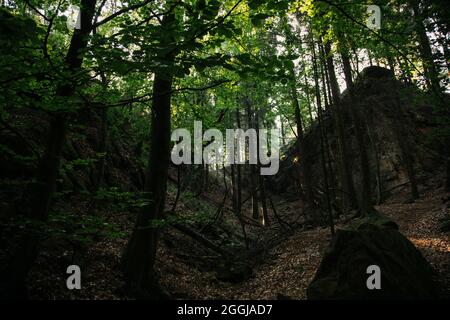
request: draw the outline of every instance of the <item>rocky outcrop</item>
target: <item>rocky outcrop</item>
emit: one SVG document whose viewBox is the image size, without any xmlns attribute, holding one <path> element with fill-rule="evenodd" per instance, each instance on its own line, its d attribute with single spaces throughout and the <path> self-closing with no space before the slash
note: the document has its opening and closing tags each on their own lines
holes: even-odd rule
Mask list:
<svg viewBox="0 0 450 320">
<path fill-rule="evenodd" d="M 408 177 L 398 140 L 401 138 L 408 147 L 418 176 L 431 175 L 436 171 L 442 171 L 443 163 L 442 159 L 426 145 L 430 140 L 433 127 L 437 126 L 432 115 L 434 107 L 430 104 L 431 98 L 413 86 L 406 86 L 394 78 L 390 70 L 379 67 L 368 67 L 361 72 L 355 81 L 352 96 L 346 89 L 341 96 L 341 108 L 347 142 L 355 186 L 357 190 L 361 188 L 361 171 L 354 124 L 349 109 L 351 105 L 360 115 L 369 161 L 371 176 L 373 200 L 377 198 L 385 199 L 389 197 L 392 190 L 400 185 L 408 189 Z M 278 174 L 269 178 L 271 182 L 267 184 L 273 193 L 287 193 L 298 194 L 298 188 L 296 180 L 298 176 L 298 153 L 294 144 L 282 151 L 283 156 L 281 160 Z M 311 160 L 311 173 L 313 186 L 320 189 L 324 185 L 321 158 L 320 129 L 318 123 L 314 122 L 305 133 L 305 146 Z M 338 143 L 332 118 L 333 106 L 329 106 L 324 112 L 323 125 L 327 135 L 328 149 L 327 154 L 331 155 L 330 163 L 326 164 L 333 169 L 332 175 L 336 176 L 338 156 Z M 405 127 L 407 134 L 398 137 L 399 113 L 403 115 L 401 125 Z M 381 190 L 381 194 L 377 195 L 377 190 Z M 340 185 L 334 181 L 334 185 Z"/>
<path fill-rule="evenodd" d="M 431 267 L 414 245 L 395 228 L 395 224 L 387 220 L 377 218 L 373 220 L 360 220 L 349 228 L 345 230 L 338 230 L 332 243 L 325 255 L 318 270 L 307 291 L 308 299 L 436 299 L 440 295 L 433 279 L 433 272 Z M 372 265 L 380 267 L 380 289 L 369 289 L 367 285 L 368 278 L 373 274 L 367 272 L 367 268 Z"/>
</svg>

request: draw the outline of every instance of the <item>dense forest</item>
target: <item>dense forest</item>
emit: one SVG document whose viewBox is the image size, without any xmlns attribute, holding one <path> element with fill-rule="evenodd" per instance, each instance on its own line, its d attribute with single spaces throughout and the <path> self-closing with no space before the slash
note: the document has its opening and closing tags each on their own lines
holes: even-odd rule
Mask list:
<svg viewBox="0 0 450 320">
<path fill-rule="evenodd" d="M 306 0 L 0 0 L 0 298 L 5 299 L 320 299 L 450 299 L 450 13 L 445 0 L 376 0 L 370 1 Z"/>
</svg>

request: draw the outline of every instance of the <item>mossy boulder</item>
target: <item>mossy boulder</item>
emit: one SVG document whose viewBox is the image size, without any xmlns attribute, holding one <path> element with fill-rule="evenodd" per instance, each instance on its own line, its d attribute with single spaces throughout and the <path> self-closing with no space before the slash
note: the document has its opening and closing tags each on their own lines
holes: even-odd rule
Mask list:
<svg viewBox="0 0 450 320">
<path fill-rule="evenodd" d="M 437 287 L 433 279 L 434 275 L 432 268 L 415 246 L 395 228 L 393 223 L 389 223 L 384 219 L 378 224 L 376 219 L 369 219 L 363 222 L 359 221 L 351 227 L 345 230 L 338 230 L 332 243 L 325 255 L 318 270 L 307 291 L 308 299 L 435 299 L 439 296 Z M 367 274 L 367 268 L 371 265 L 379 266 L 381 273 L 381 288 L 369 290 L 366 283 L 372 273 Z"/>
</svg>

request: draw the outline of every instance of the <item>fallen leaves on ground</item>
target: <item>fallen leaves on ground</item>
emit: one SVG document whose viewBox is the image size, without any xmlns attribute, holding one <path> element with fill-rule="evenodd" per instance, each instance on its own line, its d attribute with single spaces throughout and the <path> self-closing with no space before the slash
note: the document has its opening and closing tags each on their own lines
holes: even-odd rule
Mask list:
<svg viewBox="0 0 450 320">
<path fill-rule="evenodd" d="M 156 267 L 162 286 L 166 288 L 175 299 L 275 299 L 279 296 L 286 296 L 293 299 L 306 299 L 306 290 L 316 271 L 330 239 L 330 231 L 326 228 L 318 228 L 311 230 L 299 230 L 283 242 L 265 253 L 264 262 L 255 267 L 253 277 L 241 283 L 235 284 L 225 283 L 217 280 L 214 271 L 201 270 L 163 243 L 159 246 Z M 70 260 L 67 256 L 63 263 L 58 262 L 64 254 L 62 249 L 56 254 L 43 251 L 31 275 L 31 298 L 38 299 L 121 299 L 128 298 L 120 292 L 123 285 L 119 266 L 121 253 L 126 243 L 126 239 L 119 239 L 112 241 L 104 241 L 94 244 L 83 256 L 83 289 L 70 291 L 65 288 L 65 269 Z M 439 221 L 449 210 L 442 204 L 442 192 L 429 192 L 413 203 L 407 203 L 397 200 L 378 206 L 377 209 L 398 223 L 401 232 L 415 244 L 438 273 L 438 279 L 448 292 L 450 285 L 450 239 L 448 234 L 439 231 Z M 205 254 L 193 240 L 181 237 L 176 243 L 182 242 L 186 248 L 191 248 Z M 293 211 L 283 213 L 293 215 L 298 213 L 298 207 L 290 205 Z M 185 252 L 189 256 L 192 252 Z"/>
</svg>

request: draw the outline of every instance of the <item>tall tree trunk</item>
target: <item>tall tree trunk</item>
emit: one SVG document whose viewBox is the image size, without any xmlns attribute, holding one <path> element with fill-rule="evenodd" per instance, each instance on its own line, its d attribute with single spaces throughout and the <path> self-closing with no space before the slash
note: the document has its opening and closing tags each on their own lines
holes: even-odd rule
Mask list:
<svg viewBox="0 0 450 320">
<path fill-rule="evenodd" d="M 318 115 L 320 135 L 321 153 L 321 157 L 322 169 L 324 177 L 324 191 L 327 208 L 327 211 L 331 235 L 334 236 L 335 232 L 333 216 L 330 197 L 329 193 L 328 174 L 326 166 L 325 148 L 324 137 L 326 133 L 324 132 L 321 103 L 319 84 L 319 77 L 318 72 L 316 52 L 313 40 L 311 46 L 313 67 L 315 87 L 315 94 L 316 98 Z"/>
<path fill-rule="evenodd" d="M 253 219 L 258 219 L 258 203 L 256 183 L 255 178 L 256 172 L 256 168 L 254 164 L 249 164 L 249 174 L 250 190 L 249 190 L 251 197 L 252 211 L 252 215 Z M 253 113 L 250 102 L 249 103 L 248 98 L 245 99 L 246 106 L 247 120 L 248 128 L 254 128 L 254 124 Z"/>
<path fill-rule="evenodd" d="M 333 57 L 331 55 L 331 47 L 330 43 L 325 44 L 326 64 L 330 79 L 330 83 L 332 94 L 334 110 L 333 114 L 338 140 L 340 159 L 340 165 L 343 176 L 343 188 L 349 200 L 351 208 L 355 208 L 357 204 L 355 196 L 355 190 L 353 181 L 353 177 L 351 169 L 351 162 L 348 150 L 345 134 L 341 108 L 340 103 L 340 92 L 339 87 L 335 73 Z"/>
<path fill-rule="evenodd" d="M 305 89 L 306 101 L 307 99 L 308 112 L 310 123 L 311 124 L 313 123 L 314 119 L 313 117 L 311 103 L 309 90 L 307 78 L 305 72 L 304 77 Z"/>
<path fill-rule="evenodd" d="M 382 181 L 381 176 L 380 159 L 378 147 L 375 140 L 374 141 L 374 136 L 371 129 L 366 116 L 365 122 L 369 139 L 370 144 L 374 153 L 374 158 L 376 169 L 376 181 L 377 199 L 376 204 L 381 204 L 383 199 Z"/>
<path fill-rule="evenodd" d="M 431 46 L 428 38 L 421 13 L 420 14 L 419 4 L 417 0 L 409 0 L 409 3 L 413 10 L 415 19 L 415 27 L 420 45 L 420 53 L 423 63 L 427 79 L 428 89 L 438 96 L 436 97 L 440 96 L 440 88 L 438 71 L 434 62 Z"/>
<path fill-rule="evenodd" d="M 297 90 L 295 85 L 296 81 L 295 77 L 294 70 L 291 70 L 291 76 L 293 82 L 291 88 L 291 92 L 294 109 L 295 118 L 297 130 L 297 143 L 296 143 L 300 161 L 299 163 L 300 169 L 300 183 L 303 183 L 303 187 L 301 189 L 303 193 L 305 205 L 304 211 L 306 220 L 307 218 L 308 220 L 312 210 L 314 209 L 313 194 L 311 179 L 310 160 L 308 150 L 305 145 L 303 122 L 301 111 L 298 99 Z"/>
<path fill-rule="evenodd" d="M 324 111 L 330 108 L 331 101 L 331 97 L 330 88 L 328 84 L 327 77 L 327 72 L 323 62 L 320 69 L 320 76 L 322 84 L 322 88 L 325 105 Z M 328 136 L 326 132 L 325 128 L 323 128 L 323 141 L 325 149 L 324 154 L 324 158 L 328 166 L 328 170 L 327 175 L 330 180 L 327 185 L 332 186 L 333 174 L 333 168 L 331 158 L 331 153 Z M 329 188 L 330 199 L 335 199 L 335 193 L 333 188 Z M 320 46 L 321 51 L 324 58 L 323 46 Z M 316 68 L 320 67 L 316 65 Z M 322 117 L 323 120 L 323 114 Z M 328 100 L 327 98 L 328 95 Z"/>
<path fill-rule="evenodd" d="M 361 180 L 362 184 L 359 205 L 362 215 L 368 215 L 374 212 L 374 209 L 372 205 L 371 180 L 370 166 L 364 135 L 365 131 L 362 125 L 364 123 L 363 119 L 366 118 L 355 108 L 352 102 L 348 107 L 352 118 L 355 129 L 355 134 L 358 147 L 361 172 Z M 349 58 L 345 53 L 341 53 L 343 64 L 345 79 L 347 87 L 351 96 L 353 96 L 353 84 L 351 66 L 349 62 Z"/>
<path fill-rule="evenodd" d="M 205 179 L 204 180 L 204 189 L 207 190 L 208 190 L 209 184 L 209 166 L 208 164 L 204 164 Z"/>
<path fill-rule="evenodd" d="M 235 212 L 239 221 L 247 250 L 249 247 L 248 239 L 246 231 L 245 224 L 242 217 L 242 185 L 241 168 L 241 164 L 237 164 L 236 167 L 236 188 L 232 190 L 236 190 L 236 194 L 235 201 L 236 201 Z M 238 109 L 236 111 L 236 118 L 237 128 L 241 128 L 240 115 L 240 113 Z"/>
<path fill-rule="evenodd" d="M 281 117 L 280 119 L 281 135 L 282 147 L 285 148 L 286 146 L 286 132 L 283 120 L 282 119 Z"/>
<path fill-rule="evenodd" d="M 167 296 L 160 287 L 155 275 L 154 270 L 158 239 L 158 229 L 153 223 L 157 220 L 162 218 L 166 197 L 167 182 L 170 153 L 171 105 L 173 75 L 169 72 L 160 72 L 155 74 L 153 86 L 150 153 L 144 190 L 149 203 L 139 212 L 135 226 L 122 258 L 122 268 L 128 291 L 139 298 L 148 299 L 157 299 L 166 298 Z M 175 16 L 172 12 L 163 17 L 162 29 L 169 26 L 175 21 Z M 174 64 L 175 53 L 163 57 L 165 61 L 169 66 Z M 165 39 L 165 44 L 169 43 L 172 39 Z"/>
<path fill-rule="evenodd" d="M 343 52 L 342 51 L 341 56 L 343 67 L 345 80 L 347 87 L 347 89 L 351 89 L 353 86 L 352 71 L 351 67 L 350 58 L 347 53 Z"/>
<path fill-rule="evenodd" d="M 106 108 L 102 108 L 100 112 L 101 123 L 100 134 L 100 139 L 98 148 L 97 152 L 101 154 L 97 167 L 97 174 L 96 174 L 94 190 L 95 192 L 99 190 L 103 183 L 105 167 L 107 150 L 108 136 L 108 121 L 107 117 L 108 117 Z"/>
<path fill-rule="evenodd" d="M 353 48 L 352 50 L 355 63 L 354 61 L 354 68 L 356 72 L 356 74 L 359 74 L 359 63 L 358 52 L 357 50 Z"/>
<path fill-rule="evenodd" d="M 325 110 L 329 110 L 333 102 L 331 86 L 330 85 L 331 81 L 330 80 L 330 76 L 326 67 L 320 69 L 322 69 L 325 77 L 326 78 L 321 81 L 327 80 L 325 81 L 326 85 L 325 87 L 324 85 L 324 93 L 323 93 L 325 100 L 325 104 L 327 99 L 328 101 L 329 105 L 325 105 Z M 321 66 L 326 66 L 326 56 L 325 52 L 324 47 L 321 42 L 320 44 L 319 42 L 319 52 L 321 56 L 322 54 L 322 61 Z M 328 97 L 328 99 L 325 98 Z"/>
<path fill-rule="evenodd" d="M 51 197 L 55 189 L 62 149 L 65 141 L 67 116 L 63 111 L 52 115 L 45 151 L 39 165 L 35 180 L 25 194 L 28 208 L 24 208 L 23 212 L 18 212 L 35 222 L 34 226 L 47 221 Z M 30 269 L 39 252 L 39 230 L 26 230 L 22 236 L 15 245 L 15 249 L 10 259 L 0 272 L 0 297 L 17 298 L 26 297 L 26 279 Z M 74 30 L 68 52 L 65 58 L 65 64 L 70 72 L 74 74 L 80 70 L 83 60 L 83 50 L 88 46 L 88 37 L 92 28 L 92 21 L 95 9 L 96 0 L 82 0 L 80 12 L 81 16 L 81 28 Z M 61 97 L 72 97 L 76 89 L 75 84 L 64 84 L 57 88 L 56 94 Z"/>
<path fill-rule="evenodd" d="M 413 201 L 419 198 L 418 186 L 414 167 L 414 163 L 412 153 L 414 149 L 414 145 L 408 141 L 408 136 L 407 129 L 405 125 L 406 120 L 401 103 L 400 97 L 399 95 L 400 89 L 395 79 L 392 79 L 393 83 L 394 89 L 396 93 L 395 100 L 395 104 L 392 109 L 394 117 L 393 118 L 393 123 L 392 127 L 398 143 L 400 149 L 402 160 L 404 164 L 410 183 L 410 187 L 411 199 Z"/>
<path fill-rule="evenodd" d="M 104 178 L 104 174 L 106 159 L 107 146 L 108 140 L 108 108 L 102 104 L 99 112 L 100 122 L 99 143 L 96 150 L 98 154 L 102 154 L 95 167 L 94 186 L 92 194 L 93 194 L 89 207 L 95 206 L 95 195 L 100 188 L 103 182 Z M 101 81 L 103 90 L 107 91 L 108 82 L 104 71 L 102 69 L 100 72 Z M 94 25 L 93 30 L 93 35 L 97 35 L 97 29 Z"/>
<path fill-rule="evenodd" d="M 239 214 L 240 216 L 241 212 L 242 196 L 241 180 L 242 182 L 241 173 L 241 167 L 239 164 L 236 169 L 237 169 L 237 175 L 236 180 L 237 178 L 236 184 L 237 190 L 236 188 L 237 196 L 237 211 Z M 236 118 L 237 128 L 241 128 L 240 118 L 240 114 L 239 110 L 236 110 Z"/>
<path fill-rule="evenodd" d="M 367 48 L 367 54 L 369 61 L 369 65 L 372 66 L 373 66 L 373 62 L 371 54 L 369 50 Z"/>
<path fill-rule="evenodd" d="M 257 173 L 258 177 L 259 193 L 259 197 L 258 197 L 261 203 L 261 211 L 263 220 L 263 224 L 268 226 L 270 223 L 268 215 L 267 204 L 266 193 L 265 184 L 265 180 L 263 174 L 262 176 L 260 171 L 259 156 L 259 151 L 258 154 L 258 168 Z M 259 121 L 260 123 L 259 114 L 259 110 L 256 110 L 255 115 L 256 113 L 255 120 L 255 126 L 257 137 L 257 150 L 261 149 L 260 148 L 259 130 L 260 126 Z"/>
</svg>

